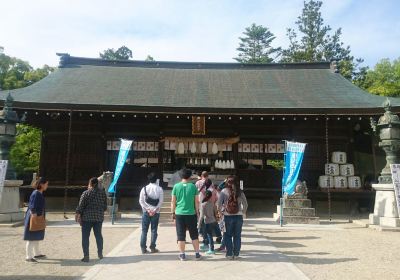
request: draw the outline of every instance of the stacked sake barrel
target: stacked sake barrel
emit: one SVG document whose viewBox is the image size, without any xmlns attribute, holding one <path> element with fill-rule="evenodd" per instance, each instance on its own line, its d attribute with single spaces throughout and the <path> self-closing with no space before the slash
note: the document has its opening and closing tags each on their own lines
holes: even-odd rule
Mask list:
<svg viewBox="0 0 400 280">
<path fill-rule="evenodd" d="M 339 151 L 332 152 L 331 163 L 325 164 L 325 175 L 319 177 L 319 186 L 320 188 L 351 189 L 358 189 L 362 186 L 361 182 L 361 178 L 359 176 L 355 176 L 354 165 L 350 163 L 347 163 L 347 153 Z"/>
</svg>

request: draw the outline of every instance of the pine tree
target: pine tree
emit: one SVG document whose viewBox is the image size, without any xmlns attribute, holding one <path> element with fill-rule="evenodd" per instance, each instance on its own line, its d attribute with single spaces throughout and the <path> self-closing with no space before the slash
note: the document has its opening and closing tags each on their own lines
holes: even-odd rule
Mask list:
<svg viewBox="0 0 400 280">
<path fill-rule="evenodd" d="M 357 69 L 359 65 L 364 61 L 360 58 L 356 59 L 351 54 L 351 50 L 349 46 L 345 46 L 341 39 L 342 30 L 339 28 L 331 34 L 332 29 L 329 25 L 325 25 L 321 12 L 322 1 L 309 0 L 304 2 L 304 6 L 301 14 L 295 23 L 297 26 L 297 31 L 292 28 L 287 28 L 287 34 L 290 43 L 288 48 L 282 51 L 282 62 L 313 62 L 337 60 L 339 72 L 348 79 L 358 78 L 365 68 L 361 68 Z"/>
<path fill-rule="evenodd" d="M 243 33 L 246 36 L 242 37 L 239 37 L 240 42 L 237 51 L 239 51 L 238 57 L 234 58 L 237 61 L 241 63 L 269 63 L 273 62 L 275 58 L 279 55 L 280 48 L 273 48 L 271 44 L 275 37 L 267 28 L 261 25 L 257 25 L 253 23 L 250 27 L 247 27 Z"/>
</svg>

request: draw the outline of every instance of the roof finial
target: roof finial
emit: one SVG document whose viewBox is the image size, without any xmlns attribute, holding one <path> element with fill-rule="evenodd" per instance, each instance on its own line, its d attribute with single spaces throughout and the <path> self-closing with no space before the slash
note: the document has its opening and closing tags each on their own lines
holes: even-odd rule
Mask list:
<svg viewBox="0 0 400 280">
<path fill-rule="evenodd" d="M 60 68 L 64 67 L 67 63 L 69 59 L 70 55 L 67 53 L 56 53 L 56 55 L 60 57 L 59 66 Z"/>
<path fill-rule="evenodd" d="M 338 64 L 338 60 L 335 58 L 331 60 L 330 69 L 335 73 L 339 73 Z"/>
<path fill-rule="evenodd" d="M 390 112 L 391 110 L 391 104 L 389 98 L 387 97 L 383 104 L 383 108 L 384 108 L 386 112 Z"/>
</svg>

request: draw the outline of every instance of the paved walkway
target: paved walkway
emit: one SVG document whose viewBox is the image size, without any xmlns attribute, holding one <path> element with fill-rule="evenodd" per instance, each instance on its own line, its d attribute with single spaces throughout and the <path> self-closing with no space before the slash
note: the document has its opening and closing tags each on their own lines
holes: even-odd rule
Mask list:
<svg viewBox="0 0 400 280">
<path fill-rule="evenodd" d="M 146 279 L 150 278 L 167 280 L 172 279 L 177 280 L 181 279 L 202 280 L 206 277 L 225 279 L 228 273 L 230 279 L 308 279 L 286 256 L 278 252 L 276 248 L 251 225 L 245 225 L 243 231 L 241 259 L 237 261 L 227 261 L 222 253 L 214 256 L 203 256 L 202 261 L 195 261 L 191 243 L 187 251 L 188 258 L 186 262 L 179 261 L 177 251 L 175 229 L 172 224 L 162 224 L 159 229 L 158 247 L 162 253 L 156 254 L 142 255 L 139 248 L 140 228 L 128 236 L 101 261 L 95 265 L 79 279 L 94 279 L 98 280 L 107 279 Z"/>
</svg>

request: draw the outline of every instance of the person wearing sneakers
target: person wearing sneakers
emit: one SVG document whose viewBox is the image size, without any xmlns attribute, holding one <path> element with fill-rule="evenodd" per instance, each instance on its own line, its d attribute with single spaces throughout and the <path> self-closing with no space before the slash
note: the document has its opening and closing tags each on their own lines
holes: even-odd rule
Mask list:
<svg viewBox="0 0 400 280">
<path fill-rule="evenodd" d="M 152 172 L 148 176 L 149 184 L 141 190 L 139 198 L 139 202 L 141 206 L 143 211 L 142 222 L 142 231 L 140 243 L 141 250 L 143 254 L 149 253 L 146 246 L 147 240 L 147 234 L 151 224 L 151 242 L 150 247 L 151 253 L 157 253 L 160 251 L 156 248 L 156 244 L 158 233 L 157 234 L 161 206 L 163 202 L 163 190 L 157 183 L 156 185 L 157 178 L 156 174 Z"/>
<path fill-rule="evenodd" d="M 199 197 L 198 199 L 199 192 L 195 185 L 189 181 L 192 175 L 192 171 L 187 169 L 182 169 L 180 173 L 182 181 L 174 186 L 172 191 L 171 208 L 172 218 L 175 222 L 176 228 L 178 245 L 180 253 L 179 258 L 182 262 L 186 260 L 185 248 L 186 234 L 186 230 L 188 229 L 192 242 L 195 253 L 195 259 L 200 261 L 201 257 L 199 250 L 199 236 L 197 228 L 197 215 L 199 211 Z"/>
<path fill-rule="evenodd" d="M 45 232 L 45 226 L 42 230 L 33 229 L 31 225 L 31 220 L 37 218 L 41 216 L 45 216 L 45 200 L 43 192 L 47 190 L 48 186 L 48 181 L 43 177 L 39 177 L 36 181 L 33 186 L 34 190 L 31 195 L 29 201 L 28 208 L 26 212 L 24 224 L 24 240 L 26 240 L 26 261 L 29 262 L 36 263 L 38 258 L 39 259 L 47 257 L 40 253 L 39 246 L 40 241 L 44 240 Z"/>
<path fill-rule="evenodd" d="M 75 220 L 81 225 L 82 237 L 82 246 L 84 257 L 80 260 L 83 262 L 89 262 L 89 239 L 92 228 L 93 230 L 96 241 L 99 259 L 103 259 L 103 245 L 102 226 L 104 219 L 104 213 L 107 208 L 107 197 L 104 189 L 99 187 L 97 178 L 94 177 L 89 180 L 88 189 L 82 193 L 79 203 L 76 209 L 76 213 Z"/>
<path fill-rule="evenodd" d="M 204 242 L 202 249 L 206 249 L 208 243 L 208 250 L 206 253 L 207 255 L 211 255 L 215 254 L 214 248 L 213 233 L 214 229 L 218 226 L 216 217 L 217 215 L 217 210 L 215 202 L 212 199 L 213 194 L 211 190 L 207 190 L 201 204 L 200 209 L 200 215 L 198 223 L 198 229 L 201 229 L 202 224 L 204 224 L 205 232 L 206 237 L 208 242 Z"/>
<path fill-rule="evenodd" d="M 241 244 L 241 235 L 243 223 L 243 217 L 245 216 L 248 206 L 246 197 L 240 187 L 239 179 L 235 176 L 230 176 L 227 180 L 224 188 L 221 192 L 218 201 L 218 210 L 224 215 L 224 219 L 226 231 L 224 235 L 224 240 L 226 247 L 226 256 L 229 260 L 238 259 L 240 254 Z"/>
</svg>

